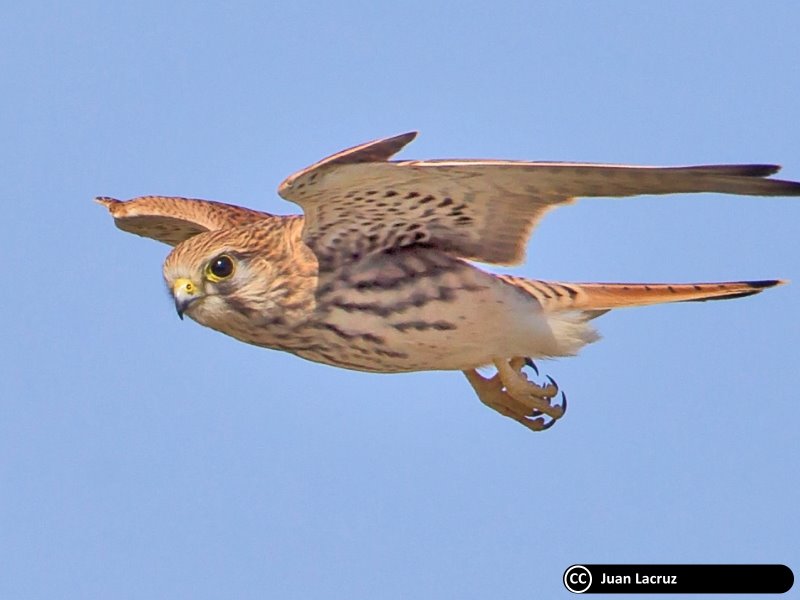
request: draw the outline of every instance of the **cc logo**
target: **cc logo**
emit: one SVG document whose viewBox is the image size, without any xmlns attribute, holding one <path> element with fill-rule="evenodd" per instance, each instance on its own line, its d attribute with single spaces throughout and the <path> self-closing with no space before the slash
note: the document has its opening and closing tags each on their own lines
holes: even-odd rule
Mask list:
<svg viewBox="0 0 800 600">
<path fill-rule="evenodd" d="M 566 570 L 563 577 L 564 586 L 571 592 L 576 593 L 583 593 L 588 590 L 592 583 L 592 576 L 590 571 L 585 567 L 581 565 L 573 565 Z"/>
</svg>

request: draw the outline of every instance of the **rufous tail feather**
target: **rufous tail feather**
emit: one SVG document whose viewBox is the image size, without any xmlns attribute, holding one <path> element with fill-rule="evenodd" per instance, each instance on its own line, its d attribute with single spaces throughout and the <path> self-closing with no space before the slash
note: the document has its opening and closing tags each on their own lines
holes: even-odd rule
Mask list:
<svg viewBox="0 0 800 600">
<path fill-rule="evenodd" d="M 524 291 L 538 300 L 546 312 L 557 312 L 575 310 L 604 312 L 611 309 L 676 302 L 719 300 L 738 298 L 757 294 L 765 289 L 786 283 L 786 280 L 771 280 L 705 283 L 658 284 L 652 283 L 564 283 L 533 280 L 512 276 L 503 275 L 498 277 L 507 283 Z"/>
</svg>

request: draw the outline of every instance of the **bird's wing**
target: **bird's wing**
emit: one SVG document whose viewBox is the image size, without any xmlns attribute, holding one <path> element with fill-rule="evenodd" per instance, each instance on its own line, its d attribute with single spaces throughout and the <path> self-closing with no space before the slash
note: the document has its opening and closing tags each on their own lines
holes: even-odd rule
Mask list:
<svg viewBox="0 0 800 600">
<path fill-rule="evenodd" d="M 375 252 L 417 244 L 432 246 L 469 260 L 501 264 L 514 264 L 523 261 L 526 242 L 535 225 L 549 209 L 581 197 L 616 197 L 649 194 L 704 192 L 772 196 L 800 196 L 800 183 L 765 178 L 780 169 L 774 165 L 722 165 L 675 167 L 650 167 L 577 163 L 468 160 L 387 161 L 416 136 L 415 132 L 364 144 L 335 154 L 287 178 L 279 187 L 279 195 L 301 206 L 306 216 L 303 238 L 322 260 L 335 263 Z"/>
<path fill-rule="evenodd" d="M 270 214 L 232 205 L 217 202 L 173 197 L 145 196 L 126 201 L 105 197 L 96 198 L 97 202 L 107 207 L 119 229 L 174 246 L 187 239 L 202 232 L 233 227 L 265 219 L 273 218 Z"/>
</svg>

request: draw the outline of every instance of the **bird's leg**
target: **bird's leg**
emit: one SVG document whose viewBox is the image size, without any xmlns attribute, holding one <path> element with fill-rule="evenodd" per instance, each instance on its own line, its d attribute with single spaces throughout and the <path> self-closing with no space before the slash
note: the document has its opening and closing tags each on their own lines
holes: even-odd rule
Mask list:
<svg viewBox="0 0 800 600">
<path fill-rule="evenodd" d="M 566 408 L 566 396 L 561 406 L 552 406 L 549 400 L 559 392 L 551 378 L 551 385 L 542 387 L 528 381 L 521 369 L 528 363 L 526 358 L 515 358 L 508 361 L 504 360 L 495 360 L 498 371 L 492 378 L 483 378 L 475 369 L 463 372 L 482 402 L 505 416 L 512 418 L 534 431 L 541 431 L 549 428 L 563 415 Z M 552 418 L 546 422 L 540 415 L 544 414 Z"/>
</svg>

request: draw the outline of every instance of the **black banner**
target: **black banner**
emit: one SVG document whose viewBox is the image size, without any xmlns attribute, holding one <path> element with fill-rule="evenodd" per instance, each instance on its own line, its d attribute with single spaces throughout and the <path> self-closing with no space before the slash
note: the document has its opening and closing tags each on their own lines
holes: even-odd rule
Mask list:
<svg viewBox="0 0 800 600">
<path fill-rule="evenodd" d="M 691 565 L 635 565 L 607 564 L 571 565 L 564 573 L 563 581 L 566 588 L 573 593 L 628 593 L 645 594 L 649 593 L 698 594 L 706 593 L 725 594 L 748 593 L 752 594 L 785 593 L 793 586 L 794 578 L 791 569 L 785 565 L 775 564 Z"/>
</svg>

